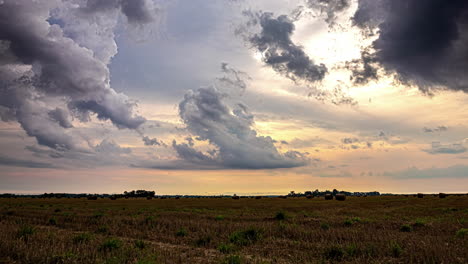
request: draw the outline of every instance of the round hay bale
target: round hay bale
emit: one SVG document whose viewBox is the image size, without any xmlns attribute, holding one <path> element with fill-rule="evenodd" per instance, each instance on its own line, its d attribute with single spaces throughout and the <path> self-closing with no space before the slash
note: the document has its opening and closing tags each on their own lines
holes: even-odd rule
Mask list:
<svg viewBox="0 0 468 264">
<path fill-rule="evenodd" d="M 306 198 L 308 199 L 312 199 L 314 197 L 311 195 L 307 195 Z"/>
<path fill-rule="evenodd" d="M 424 198 L 424 194 L 420 193 L 418 193 L 417 196 L 419 198 Z"/>
<path fill-rule="evenodd" d="M 344 194 L 336 194 L 335 199 L 338 201 L 345 201 L 346 197 L 346 195 Z"/>
<path fill-rule="evenodd" d="M 262 199 L 262 196 L 256 196 L 255 199 Z"/>
<path fill-rule="evenodd" d="M 152 200 L 154 198 L 150 196 L 149 196 L 145 198 L 148 200 Z"/>
<path fill-rule="evenodd" d="M 324 200 L 333 200 L 333 195 L 331 194 L 325 194 L 324 198 L 326 199 Z"/>
<path fill-rule="evenodd" d="M 447 194 L 443 193 L 439 193 L 439 198 L 446 198 L 447 196 Z"/>
<path fill-rule="evenodd" d="M 237 200 L 241 199 L 239 198 L 241 197 L 234 195 L 236 196 L 232 196 L 232 199 Z"/>
</svg>

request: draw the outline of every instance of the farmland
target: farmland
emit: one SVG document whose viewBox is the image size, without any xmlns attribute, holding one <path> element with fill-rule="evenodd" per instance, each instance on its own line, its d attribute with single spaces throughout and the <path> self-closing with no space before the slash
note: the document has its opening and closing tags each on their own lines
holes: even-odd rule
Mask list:
<svg viewBox="0 0 468 264">
<path fill-rule="evenodd" d="M 144 199 L 140 198 L 111 200 L 100 198 L 96 200 L 58 198 L 0 198 L 0 263 L 213 263 L 468 263 L 468 196 L 449 196 L 443 199 L 433 196 L 426 196 L 422 199 L 410 196 L 347 197 L 345 201 L 325 200 L 321 197 L 312 199 L 300 198 L 264 198 L 260 199 L 244 198 L 239 199 L 221 198 Z"/>
</svg>

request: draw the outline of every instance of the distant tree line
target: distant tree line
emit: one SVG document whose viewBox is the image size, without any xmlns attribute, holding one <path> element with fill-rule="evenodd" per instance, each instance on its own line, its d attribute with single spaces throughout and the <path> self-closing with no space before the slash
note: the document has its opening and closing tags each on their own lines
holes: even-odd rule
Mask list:
<svg viewBox="0 0 468 264">
<path fill-rule="evenodd" d="M 309 196 L 316 197 L 323 196 L 327 194 L 331 194 L 331 195 L 335 196 L 338 194 L 343 194 L 347 196 L 378 196 L 381 194 L 380 193 L 376 191 L 368 192 L 356 192 L 340 191 L 334 188 L 331 192 L 330 190 L 320 191 L 317 189 L 314 191 L 306 191 L 303 193 L 296 193 L 295 191 L 291 191 L 287 196 L 292 197 L 304 197 Z"/>
<path fill-rule="evenodd" d="M 37 195 L 33 194 L 21 195 L 8 193 L 0 194 L 0 198 L 14 198 L 18 197 L 41 198 L 143 198 L 154 197 L 156 193 L 155 191 L 139 190 L 134 190 L 130 191 L 125 191 L 121 194 L 94 194 L 82 193 L 78 194 L 68 193 L 46 193 Z"/>
</svg>

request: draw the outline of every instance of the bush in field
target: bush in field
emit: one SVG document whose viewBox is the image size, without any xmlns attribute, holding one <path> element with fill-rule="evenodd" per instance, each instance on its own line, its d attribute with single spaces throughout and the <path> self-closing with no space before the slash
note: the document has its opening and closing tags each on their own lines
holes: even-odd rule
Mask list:
<svg viewBox="0 0 468 264">
<path fill-rule="evenodd" d="M 329 224 L 327 223 L 321 223 L 320 228 L 323 230 L 329 230 L 330 228 Z"/>
<path fill-rule="evenodd" d="M 242 263 L 241 258 L 239 255 L 233 255 L 226 257 L 222 263 L 225 264 L 240 264 Z"/>
<path fill-rule="evenodd" d="M 426 223 L 425 221 L 421 219 L 417 219 L 413 224 L 413 227 L 423 227 L 427 224 Z"/>
<path fill-rule="evenodd" d="M 76 244 L 88 242 L 92 239 L 92 235 L 88 233 L 82 233 L 80 234 L 79 234 L 73 237 L 73 242 Z"/>
<path fill-rule="evenodd" d="M 349 227 L 350 226 L 354 225 L 353 224 L 353 221 L 351 219 L 347 219 L 344 221 L 344 225 Z"/>
<path fill-rule="evenodd" d="M 144 241 L 140 240 L 136 240 L 135 242 L 134 240 L 134 246 L 139 249 L 144 249 L 146 247 L 146 243 Z"/>
<path fill-rule="evenodd" d="M 334 245 L 325 249 L 323 254 L 325 258 L 329 259 L 338 260 L 342 259 L 344 257 L 345 253 L 345 252 L 341 247 Z"/>
<path fill-rule="evenodd" d="M 201 247 L 208 246 L 211 242 L 211 237 L 209 236 L 202 236 L 204 237 L 200 237 L 195 241 L 195 245 L 199 247 Z"/>
<path fill-rule="evenodd" d="M 410 225 L 406 224 L 405 224 L 401 226 L 400 229 L 401 232 L 410 232 L 412 231 L 412 227 Z"/>
<path fill-rule="evenodd" d="M 17 237 L 20 238 L 27 240 L 28 238 L 36 232 L 35 228 L 31 226 L 27 225 L 23 226 L 17 231 Z"/>
<path fill-rule="evenodd" d="M 218 250 L 222 253 L 226 254 L 231 253 L 235 251 L 235 248 L 233 244 L 228 244 L 222 243 L 218 245 Z"/>
<path fill-rule="evenodd" d="M 187 231 L 186 230 L 182 228 L 183 229 L 179 229 L 176 233 L 176 236 L 181 237 L 183 237 L 187 235 Z"/>
<path fill-rule="evenodd" d="M 275 217 L 276 220 L 286 220 L 287 216 L 286 213 L 282 212 L 278 212 Z"/>
<path fill-rule="evenodd" d="M 402 247 L 396 242 L 391 242 L 390 247 L 391 255 L 396 258 L 400 257 L 402 255 L 403 251 Z"/>
<path fill-rule="evenodd" d="M 98 233 L 105 234 L 109 232 L 109 228 L 106 226 L 99 226 L 96 232 Z"/>
<path fill-rule="evenodd" d="M 48 222 L 49 225 L 55 225 L 53 226 L 57 225 L 57 220 L 54 218 L 50 218 Z"/>
<path fill-rule="evenodd" d="M 110 239 L 107 239 L 100 245 L 99 250 L 102 251 L 109 251 L 120 248 L 122 245 L 122 241 L 118 239 L 112 238 L 108 238 Z"/>
<path fill-rule="evenodd" d="M 468 238 L 468 228 L 462 228 L 456 232 L 456 237 L 459 238 Z"/>
<path fill-rule="evenodd" d="M 220 221 L 225 219 L 226 218 L 222 215 L 217 215 L 215 218 L 216 221 Z"/>
<path fill-rule="evenodd" d="M 261 236 L 260 231 L 257 230 L 253 228 L 252 228 L 242 231 L 238 231 L 231 234 L 229 238 L 230 242 L 238 246 L 246 246 L 254 243 L 260 240 Z"/>
</svg>

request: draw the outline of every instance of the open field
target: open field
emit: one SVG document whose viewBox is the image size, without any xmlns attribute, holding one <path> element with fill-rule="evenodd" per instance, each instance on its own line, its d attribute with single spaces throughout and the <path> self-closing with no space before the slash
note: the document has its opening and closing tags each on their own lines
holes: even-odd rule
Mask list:
<svg viewBox="0 0 468 264">
<path fill-rule="evenodd" d="M 444 199 L 428 195 L 421 199 L 401 196 L 363 197 L 347 197 L 346 201 L 297 198 L 280 199 L 276 198 L 250 199 L 209 198 L 159 199 L 148 200 L 144 199 L 99 199 L 95 201 L 84 199 L 34 199 L 30 198 L 0 199 L 0 263 L 259 263 L 468 263 L 468 196 L 450 196 Z"/>
</svg>

